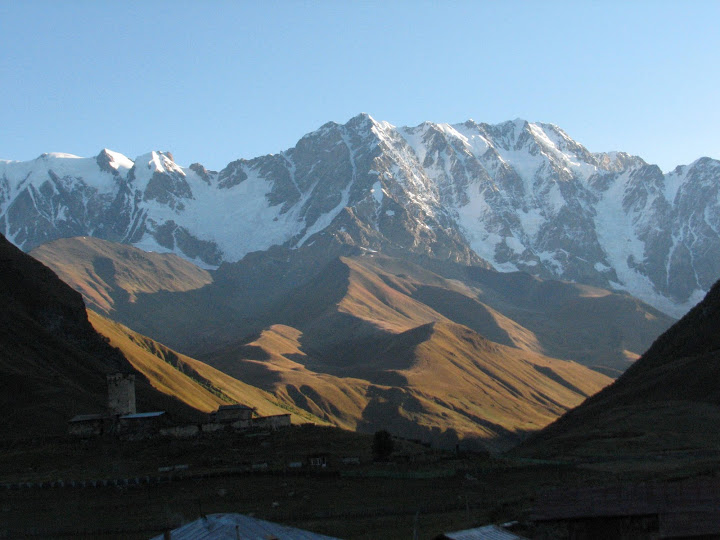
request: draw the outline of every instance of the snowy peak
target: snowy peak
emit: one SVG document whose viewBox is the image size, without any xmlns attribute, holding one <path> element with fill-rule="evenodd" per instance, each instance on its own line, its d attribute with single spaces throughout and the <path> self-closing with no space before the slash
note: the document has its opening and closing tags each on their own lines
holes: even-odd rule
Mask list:
<svg viewBox="0 0 720 540">
<path fill-rule="evenodd" d="M 0 161 L 0 231 L 26 250 L 55 238 L 87 235 L 134 244 L 147 249 L 174 252 L 208 268 L 277 245 L 290 249 L 344 244 L 365 250 L 415 254 L 471 264 L 489 264 L 501 271 L 524 271 L 546 278 L 557 278 L 628 291 L 668 313 L 678 316 L 700 297 L 720 275 L 720 162 L 706 157 L 665 174 L 657 167 L 624 152 L 591 153 L 556 125 L 518 119 L 493 125 L 470 120 L 457 124 L 425 122 L 415 127 L 397 127 L 362 113 L 341 124 L 331 121 L 301 138 L 294 147 L 280 153 L 232 162 L 216 173 L 196 163 L 186 168 L 177 164 L 170 152 L 152 151 L 133 160 L 105 148 L 94 159 L 54 153 L 26 162 Z"/>
<path fill-rule="evenodd" d="M 360 113 L 346 122 L 345 127 L 352 130 L 361 131 L 367 131 L 379 124 L 367 113 Z"/>
<path fill-rule="evenodd" d="M 55 152 L 48 153 L 44 153 L 37 157 L 35 161 L 41 161 L 48 162 L 63 159 L 83 159 L 78 156 L 71 154 L 67 153 Z"/>
<path fill-rule="evenodd" d="M 611 152 L 593 153 L 592 157 L 597 161 L 599 168 L 606 171 L 617 172 L 627 169 L 641 167 L 648 164 L 641 158 L 637 156 L 633 156 L 624 152 L 612 151 Z"/>
<path fill-rule="evenodd" d="M 103 149 L 96 157 L 96 161 L 100 170 L 107 172 L 114 175 L 120 175 L 127 178 L 127 174 L 134 165 L 134 163 L 128 158 L 120 153 L 114 152 L 108 149 Z"/>
<path fill-rule="evenodd" d="M 153 151 L 139 156 L 135 159 L 134 164 L 136 168 L 136 179 L 142 171 L 149 170 L 151 174 L 158 173 L 173 173 L 184 174 L 181 167 L 175 164 L 172 154 L 169 152 Z"/>
<path fill-rule="evenodd" d="M 701 157 L 688 166 L 688 170 L 696 171 L 700 174 L 710 173 L 711 174 L 717 174 L 720 167 L 720 161 L 707 157 Z"/>
<path fill-rule="evenodd" d="M 168 152 L 154 151 L 136 158 L 134 165 L 128 176 L 132 185 L 137 192 L 142 193 L 144 201 L 154 201 L 168 207 L 176 213 L 184 211 L 186 201 L 193 198 L 193 192 L 184 170 L 174 162 L 172 154 Z"/>
</svg>

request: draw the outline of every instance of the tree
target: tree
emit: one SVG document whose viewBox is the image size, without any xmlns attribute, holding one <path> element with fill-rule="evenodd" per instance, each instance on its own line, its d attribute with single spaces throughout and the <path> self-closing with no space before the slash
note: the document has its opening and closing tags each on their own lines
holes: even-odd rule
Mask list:
<svg viewBox="0 0 720 540">
<path fill-rule="evenodd" d="M 373 449 L 373 455 L 376 461 L 384 461 L 391 455 L 394 449 L 394 442 L 389 432 L 385 430 L 381 430 L 374 433 L 372 451 Z"/>
</svg>

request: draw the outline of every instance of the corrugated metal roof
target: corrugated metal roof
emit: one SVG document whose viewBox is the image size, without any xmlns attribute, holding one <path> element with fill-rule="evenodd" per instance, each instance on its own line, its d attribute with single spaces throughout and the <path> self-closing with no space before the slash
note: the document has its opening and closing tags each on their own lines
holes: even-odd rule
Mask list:
<svg viewBox="0 0 720 540">
<path fill-rule="evenodd" d="M 284 540 L 339 540 L 330 537 L 254 518 L 240 514 L 211 514 L 171 531 L 171 540 L 236 540 L 240 538 L 244 540 L 267 540 L 271 539 Z M 163 540 L 163 535 L 159 535 L 151 540 Z"/>
<path fill-rule="evenodd" d="M 524 538 L 499 527 L 494 525 L 488 525 L 482 527 L 453 532 L 445 533 L 443 536 L 452 540 L 524 540 Z"/>
<path fill-rule="evenodd" d="M 158 411 L 156 412 L 149 412 L 124 415 L 119 418 L 123 419 L 137 419 L 157 417 L 165 414 L 165 411 Z"/>
</svg>

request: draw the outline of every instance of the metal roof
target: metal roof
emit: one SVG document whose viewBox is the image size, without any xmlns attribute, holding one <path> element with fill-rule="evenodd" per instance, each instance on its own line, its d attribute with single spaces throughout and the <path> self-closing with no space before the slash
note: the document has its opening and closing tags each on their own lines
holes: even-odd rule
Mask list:
<svg viewBox="0 0 720 540">
<path fill-rule="evenodd" d="M 121 416 L 120 419 L 140 419 L 147 418 L 158 417 L 165 414 L 165 411 L 159 411 L 155 412 L 150 412 L 131 414 Z"/>
<path fill-rule="evenodd" d="M 69 422 L 82 422 L 87 421 L 100 420 L 106 417 L 106 415 L 100 414 L 81 414 L 83 415 L 78 415 L 72 418 Z"/>
<path fill-rule="evenodd" d="M 285 540 L 339 540 L 334 538 L 254 518 L 240 514 L 211 514 L 175 529 L 170 532 L 172 540 L 236 540 L 240 538 L 244 540 L 266 540 L 270 539 Z M 163 540 L 163 535 L 159 535 L 151 540 Z"/>
<path fill-rule="evenodd" d="M 495 525 L 488 525 L 482 527 L 453 532 L 444 533 L 442 537 L 454 540 L 523 540 L 524 537 L 519 536 Z"/>
</svg>

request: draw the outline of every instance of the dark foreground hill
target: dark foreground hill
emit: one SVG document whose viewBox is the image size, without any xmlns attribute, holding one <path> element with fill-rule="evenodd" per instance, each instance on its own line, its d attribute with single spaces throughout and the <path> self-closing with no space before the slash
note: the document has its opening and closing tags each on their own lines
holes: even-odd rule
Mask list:
<svg viewBox="0 0 720 540">
<path fill-rule="evenodd" d="M 541 456 L 636 456 L 659 452 L 712 452 L 720 450 L 720 432 L 717 428 L 720 417 L 720 281 L 708 293 L 703 301 L 654 342 L 648 351 L 617 381 L 533 437 L 517 450 L 519 454 Z"/>
<path fill-rule="evenodd" d="M 89 321 L 81 295 L 62 282 L 52 271 L 18 249 L 0 236 L 0 363 L 0 436 L 5 438 L 60 434 L 66 431 L 67 421 L 76 414 L 102 412 L 106 404 L 106 374 L 121 371 L 134 371 L 126 358 L 95 331 Z M 177 400 L 155 391 L 143 377 L 138 377 L 136 390 L 138 410 L 165 410 L 180 418 L 192 418 L 194 411 Z"/>
</svg>

